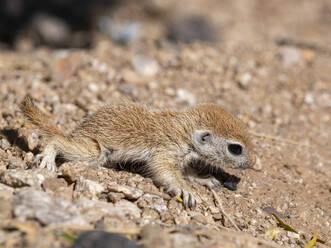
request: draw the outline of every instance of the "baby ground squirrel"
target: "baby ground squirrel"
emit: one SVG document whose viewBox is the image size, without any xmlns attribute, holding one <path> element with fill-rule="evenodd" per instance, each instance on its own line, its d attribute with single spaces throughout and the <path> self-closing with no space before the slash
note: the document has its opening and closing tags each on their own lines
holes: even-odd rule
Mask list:
<svg viewBox="0 0 331 248">
<path fill-rule="evenodd" d="M 252 152 L 248 134 L 240 122 L 218 105 L 212 104 L 204 104 L 191 107 L 183 112 L 167 110 L 152 110 L 135 103 L 127 103 L 104 106 L 81 122 L 70 134 L 66 134 L 51 122 L 51 118 L 38 108 L 30 97 L 26 97 L 21 104 L 20 107 L 29 122 L 38 128 L 46 140 L 46 145 L 42 153 L 36 156 L 37 163 L 41 159 L 39 167 L 56 170 L 55 158 L 58 155 L 67 160 L 86 161 L 90 164 L 104 165 L 108 163 L 144 163 L 147 171 L 156 184 L 163 186 L 170 194 L 181 196 L 185 206 L 195 207 L 198 198 L 185 183 L 184 176 L 199 180 L 196 173 L 192 169 L 194 164 L 211 167 L 211 170 L 221 168 L 234 168 L 243 169 L 251 167 L 255 162 L 255 157 Z M 219 182 L 214 177 L 205 181 L 199 181 L 211 187 Z"/>
</svg>

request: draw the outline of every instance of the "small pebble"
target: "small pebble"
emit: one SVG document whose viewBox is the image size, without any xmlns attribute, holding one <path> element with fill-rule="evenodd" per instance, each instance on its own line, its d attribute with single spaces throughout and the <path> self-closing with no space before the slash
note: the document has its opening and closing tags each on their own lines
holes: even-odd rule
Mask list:
<svg viewBox="0 0 331 248">
<path fill-rule="evenodd" d="M 137 73 L 143 76 L 149 77 L 153 77 L 154 76 L 158 73 L 159 69 L 159 66 L 157 62 L 153 59 L 149 57 L 142 55 L 137 55 L 133 57 L 131 61 L 132 66 Z"/>
<path fill-rule="evenodd" d="M 10 144 L 8 140 L 4 138 L 0 140 L 2 141 L 1 142 L 0 145 L 3 150 L 7 150 L 10 146 Z"/>
<path fill-rule="evenodd" d="M 31 152 L 27 152 L 24 157 L 25 161 L 28 162 L 32 162 L 34 159 L 34 154 Z"/>
<path fill-rule="evenodd" d="M 190 92 L 184 89 L 178 89 L 177 91 L 177 95 L 179 99 L 188 103 L 191 105 L 195 105 L 196 103 L 196 99 L 194 95 Z"/>
<path fill-rule="evenodd" d="M 137 22 L 133 21 L 128 21 L 124 23 L 121 24 L 113 22 L 110 18 L 106 16 L 103 16 L 99 18 L 98 22 L 98 26 L 101 32 L 108 34 L 111 38 L 113 40 L 116 42 L 124 45 L 134 41 L 138 39 L 140 35 L 140 30 L 141 25 Z"/>
<path fill-rule="evenodd" d="M 38 146 L 39 142 L 39 137 L 37 132 L 32 130 L 33 131 L 29 131 L 27 139 L 28 143 L 29 150 L 33 150 Z"/>
<path fill-rule="evenodd" d="M 95 93 L 99 91 L 99 85 L 98 87 L 97 83 L 93 82 L 90 82 L 88 85 L 89 89 L 93 92 Z"/>
<path fill-rule="evenodd" d="M 299 49 L 292 47 L 283 47 L 280 52 L 281 54 L 283 65 L 286 68 L 288 68 L 294 65 L 300 64 L 303 62 L 303 58 L 301 53 Z"/>
</svg>

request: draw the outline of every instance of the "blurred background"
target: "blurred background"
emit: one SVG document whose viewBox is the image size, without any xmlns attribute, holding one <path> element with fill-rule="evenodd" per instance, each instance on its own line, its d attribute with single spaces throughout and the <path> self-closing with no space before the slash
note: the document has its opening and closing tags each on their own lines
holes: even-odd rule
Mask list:
<svg viewBox="0 0 331 248">
<path fill-rule="evenodd" d="M 125 44 L 145 39 L 163 41 L 161 40 L 179 41 L 185 43 L 189 43 L 197 41 L 225 43 L 233 43 L 240 42 L 251 43 L 271 41 L 281 45 L 293 43 L 309 47 L 314 46 L 324 49 L 331 41 L 330 27 L 331 21 L 331 2 L 327 0 L 294 0 L 290 1 L 284 0 L 239 0 L 235 1 L 229 0 L 184 0 L 180 1 L 170 0 L 93 0 L 0 0 L 0 42 L 4 48 L 27 49 L 43 45 L 60 48 L 72 47 L 77 48 L 87 48 L 93 46 L 98 39 L 107 37 L 118 43 Z"/>
</svg>

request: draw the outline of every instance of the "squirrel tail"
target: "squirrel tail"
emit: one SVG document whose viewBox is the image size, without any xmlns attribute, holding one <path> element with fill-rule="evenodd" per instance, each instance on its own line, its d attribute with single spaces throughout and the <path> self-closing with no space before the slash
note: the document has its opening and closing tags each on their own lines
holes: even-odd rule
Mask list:
<svg viewBox="0 0 331 248">
<path fill-rule="evenodd" d="M 56 125 L 51 122 L 51 116 L 48 115 L 42 112 L 35 104 L 33 100 L 30 96 L 26 96 L 19 106 L 24 115 L 29 123 L 38 128 L 44 136 L 49 137 L 56 136 L 60 136 L 64 137 L 66 136 Z"/>
<path fill-rule="evenodd" d="M 88 137 L 80 137 L 78 140 L 73 137 L 68 136 L 63 132 L 54 124 L 51 121 L 52 117 L 44 113 L 37 107 L 30 96 L 26 96 L 20 105 L 20 109 L 24 114 L 28 122 L 29 123 L 38 128 L 42 135 L 51 140 L 51 142 L 56 149 L 56 153 L 61 154 L 64 159 L 71 160 L 95 161 L 98 157 L 100 153 L 100 148 L 98 142 Z"/>
</svg>

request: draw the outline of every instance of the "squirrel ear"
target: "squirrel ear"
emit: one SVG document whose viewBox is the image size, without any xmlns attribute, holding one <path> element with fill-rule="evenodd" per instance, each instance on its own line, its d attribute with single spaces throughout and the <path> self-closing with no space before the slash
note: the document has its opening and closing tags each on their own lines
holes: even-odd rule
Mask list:
<svg viewBox="0 0 331 248">
<path fill-rule="evenodd" d="M 193 138 L 196 143 L 204 145 L 205 144 L 210 143 L 212 136 L 212 132 L 209 130 L 195 130 L 194 133 Z"/>
</svg>

